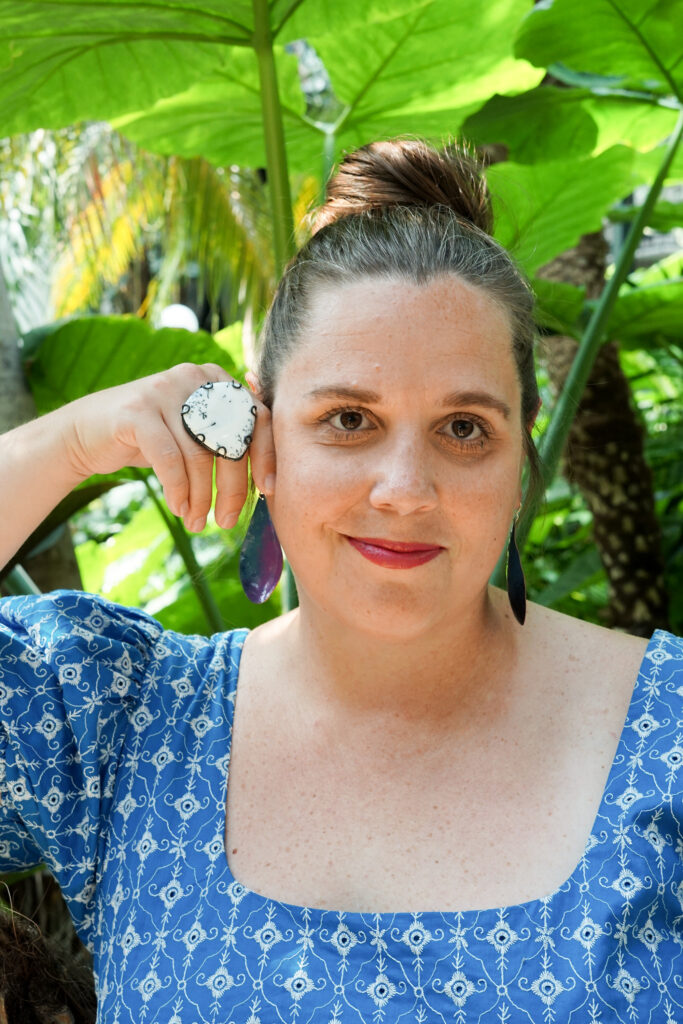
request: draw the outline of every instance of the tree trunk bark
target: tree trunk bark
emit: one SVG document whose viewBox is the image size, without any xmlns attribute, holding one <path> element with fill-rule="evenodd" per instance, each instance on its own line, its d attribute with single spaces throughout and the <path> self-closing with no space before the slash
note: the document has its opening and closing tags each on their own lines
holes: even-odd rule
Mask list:
<svg viewBox="0 0 683 1024">
<path fill-rule="evenodd" d="M 650 636 L 655 628 L 668 628 L 668 596 L 665 583 L 660 527 L 655 511 L 652 474 L 644 453 L 644 432 L 632 403 L 629 385 L 621 369 L 617 342 L 605 342 L 596 360 L 570 432 L 563 462 L 563 472 L 580 490 L 593 516 L 594 537 L 608 579 L 610 595 L 605 624 L 639 636 Z M 587 287 L 587 298 L 597 298 L 603 289 L 607 245 L 601 233 L 583 236 L 578 245 L 542 268 L 537 276 Z M 554 336 L 545 339 L 542 353 L 554 388 L 560 391 L 578 346 L 573 338 Z"/>
<path fill-rule="evenodd" d="M 35 405 L 24 380 L 18 343 L 18 335 L 11 309 L 3 274 L 0 269 L 0 434 L 37 416 Z M 81 588 L 82 583 L 68 528 L 64 528 L 53 544 L 34 556 L 25 560 L 24 567 L 42 592 L 60 588 Z M 2 481 L 2 487 L 11 487 L 11 481 Z"/>
</svg>

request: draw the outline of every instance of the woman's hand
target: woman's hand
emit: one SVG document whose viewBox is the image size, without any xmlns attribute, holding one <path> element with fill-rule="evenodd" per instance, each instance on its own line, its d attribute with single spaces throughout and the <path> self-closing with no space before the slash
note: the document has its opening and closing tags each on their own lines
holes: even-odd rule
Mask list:
<svg viewBox="0 0 683 1024">
<path fill-rule="evenodd" d="M 183 425 L 180 410 L 189 395 L 207 381 L 231 381 L 231 377 L 219 365 L 183 363 L 163 372 L 81 398 L 59 411 L 68 413 L 64 433 L 70 464 L 80 477 L 85 478 L 94 473 L 111 473 L 125 466 L 152 467 L 162 486 L 166 501 L 173 514 L 182 517 L 188 529 L 195 532 L 203 529 L 211 506 L 213 466 L 215 460 L 217 489 L 215 516 L 217 524 L 227 529 L 235 525 L 247 496 L 247 458 L 233 461 L 215 456 L 191 438 Z M 253 477 L 257 487 L 266 494 L 271 491 L 275 467 L 270 411 L 254 396 L 257 412 L 254 436 L 249 451 Z"/>
</svg>

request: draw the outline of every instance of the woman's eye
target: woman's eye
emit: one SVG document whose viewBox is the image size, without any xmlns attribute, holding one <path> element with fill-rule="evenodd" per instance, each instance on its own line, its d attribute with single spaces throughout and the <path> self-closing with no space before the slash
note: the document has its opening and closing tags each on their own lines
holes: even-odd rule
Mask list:
<svg viewBox="0 0 683 1024">
<path fill-rule="evenodd" d="M 447 424 L 447 432 L 452 436 L 460 440 L 473 440 L 483 436 L 483 430 L 477 423 L 472 420 L 464 418 L 456 418 Z"/>
<path fill-rule="evenodd" d="M 330 424 L 334 427 L 343 431 L 350 432 L 359 431 L 364 425 L 365 416 L 361 412 L 353 410 L 344 410 L 333 415 L 329 420 Z"/>
</svg>

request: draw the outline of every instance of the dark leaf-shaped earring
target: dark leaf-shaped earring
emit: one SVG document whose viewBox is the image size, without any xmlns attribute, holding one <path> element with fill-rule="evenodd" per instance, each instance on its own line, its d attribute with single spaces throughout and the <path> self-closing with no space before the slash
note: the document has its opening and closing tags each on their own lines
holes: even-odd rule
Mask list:
<svg viewBox="0 0 683 1024">
<path fill-rule="evenodd" d="M 507 576 L 507 588 L 510 606 L 516 619 L 522 626 L 525 622 L 526 610 L 526 587 L 524 575 L 515 537 L 515 529 L 518 513 L 516 513 L 513 522 L 509 539 L 506 570 Z"/>
<path fill-rule="evenodd" d="M 283 565 L 283 557 L 282 550 L 270 517 L 265 497 L 260 493 L 249 524 L 240 553 L 239 572 L 242 587 L 248 599 L 253 603 L 264 603 L 273 592 L 281 576 Z"/>
</svg>

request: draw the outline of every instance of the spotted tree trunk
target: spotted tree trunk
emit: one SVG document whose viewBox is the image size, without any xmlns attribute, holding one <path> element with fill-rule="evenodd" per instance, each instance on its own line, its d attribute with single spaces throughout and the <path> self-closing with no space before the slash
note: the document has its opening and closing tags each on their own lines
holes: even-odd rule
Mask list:
<svg viewBox="0 0 683 1024">
<path fill-rule="evenodd" d="M 652 473 L 644 455 L 644 432 L 632 402 L 629 386 L 620 365 L 618 343 L 614 340 L 602 345 L 572 425 L 563 461 L 563 472 L 580 490 L 592 514 L 595 541 L 608 578 L 610 597 L 605 624 L 636 635 L 649 636 L 655 628 L 668 627 L 668 596 L 665 583 L 660 527 L 655 512 Z M 544 267 L 538 276 L 587 287 L 587 298 L 597 298 L 603 287 L 607 246 L 601 233 L 583 236 L 579 244 Z M 546 338 L 542 351 L 553 387 L 560 391 L 578 347 L 573 338 L 553 336 Z"/>
</svg>

